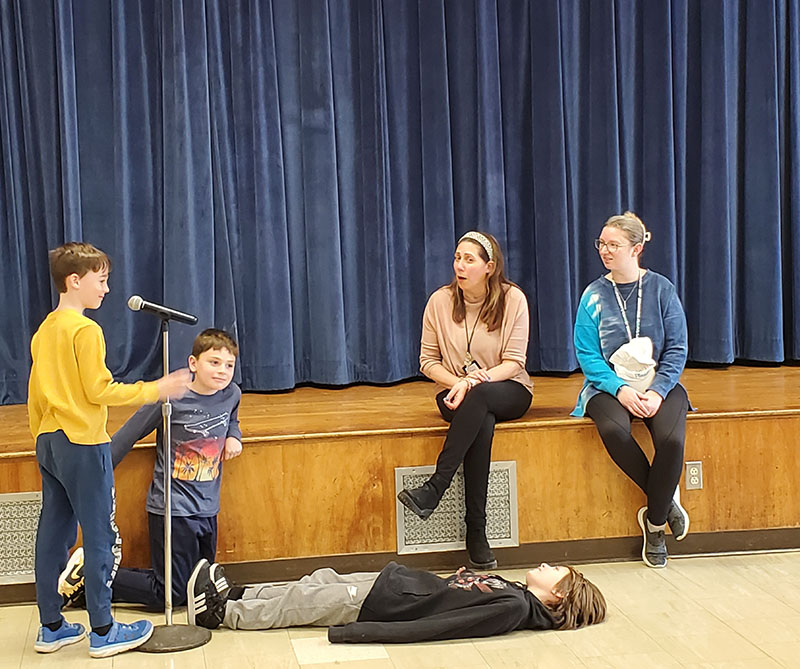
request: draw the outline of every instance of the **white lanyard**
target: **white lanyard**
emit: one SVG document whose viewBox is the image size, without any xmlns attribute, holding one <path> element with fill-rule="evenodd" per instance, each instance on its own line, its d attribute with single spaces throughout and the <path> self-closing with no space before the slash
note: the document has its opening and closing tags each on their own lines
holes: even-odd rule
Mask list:
<svg viewBox="0 0 800 669">
<path fill-rule="evenodd" d="M 609 279 L 613 286 L 617 302 L 622 314 L 629 341 L 632 339 L 630 327 L 625 308 L 617 285 L 611 277 Z M 638 339 L 640 332 L 641 313 L 642 303 L 642 273 L 640 269 L 638 281 L 637 306 L 636 327 L 636 333 L 635 335 Z"/>
</svg>

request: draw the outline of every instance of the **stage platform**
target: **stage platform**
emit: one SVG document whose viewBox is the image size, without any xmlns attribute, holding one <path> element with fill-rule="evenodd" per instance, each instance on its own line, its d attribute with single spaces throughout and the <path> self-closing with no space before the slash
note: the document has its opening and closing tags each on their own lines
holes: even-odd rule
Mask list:
<svg viewBox="0 0 800 669">
<path fill-rule="evenodd" d="M 218 561 L 232 564 L 233 574 L 248 580 L 295 577 L 322 563 L 345 569 L 376 569 L 397 554 L 394 468 L 434 464 L 447 427 L 435 409 L 433 384 L 417 380 L 386 387 L 360 386 L 338 389 L 301 388 L 285 393 L 244 395 L 240 412 L 244 446 L 243 456 L 224 464 L 222 511 L 220 515 Z M 682 492 L 682 500 L 691 515 L 691 533 L 682 544 L 670 543 L 671 554 L 800 547 L 800 467 L 797 462 L 800 427 L 800 367 L 736 367 L 685 370 L 683 382 L 697 411 L 689 415 L 685 460 L 703 462 L 704 488 Z M 636 558 L 642 545 L 635 517 L 644 495 L 611 463 L 590 420 L 568 417 L 583 379 L 580 374 L 563 377 L 534 376 L 534 404 L 522 419 L 497 425 L 492 460 L 516 462 L 520 546 L 497 551 L 502 566 L 517 566 L 540 560 L 592 560 Z M 137 446 L 117 470 L 118 523 L 123 536 L 124 565 L 149 565 L 144 499 L 152 473 L 153 437 Z M 5 492 L 37 491 L 41 488 L 24 405 L 0 407 L 4 438 L 0 448 L 0 491 Z M 465 562 L 464 552 L 402 556 L 405 563 L 445 569 Z M 112 409 L 108 428 L 115 430 L 132 411 Z M 638 421 L 634 433 L 649 445 L 646 428 Z"/>
</svg>

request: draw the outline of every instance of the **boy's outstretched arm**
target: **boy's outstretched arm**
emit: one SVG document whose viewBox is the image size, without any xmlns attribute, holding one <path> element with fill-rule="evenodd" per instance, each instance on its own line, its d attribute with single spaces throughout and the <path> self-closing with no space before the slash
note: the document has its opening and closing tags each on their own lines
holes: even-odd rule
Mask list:
<svg viewBox="0 0 800 669">
<path fill-rule="evenodd" d="M 111 450 L 113 467 L 115 468 L 131 449 L 135 443 L 146 436 L 161 424 L 162 417 L 161 412 L 162 403 L 158 403 L 143 406 L 131 416 L 125 424 L 111 437 Z"/>
</svg>

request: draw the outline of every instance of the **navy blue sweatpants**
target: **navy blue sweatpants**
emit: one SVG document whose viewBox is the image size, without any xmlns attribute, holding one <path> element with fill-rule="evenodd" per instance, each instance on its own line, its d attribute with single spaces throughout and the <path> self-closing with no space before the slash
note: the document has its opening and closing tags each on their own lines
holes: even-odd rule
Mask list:
<svg viewBox="0 0 800 669">
<path fill-rule="evenodd" d="M 217 538 L 217 517 L 186 517 L 172 516 L 172 605 L 177 606 L 186 605 L 186 590 L 188 581 L 197 562 L 203 557 L 213 563 L 215 559 Z M 113 601 L 145 604 L 150 610 L 164 610 L 164 516 L 148 512 L 151 559 L 152 569 L 120 568 L 113 583 Z"/>
<path fill-rule="evenodd" d="M 62 596 L 57 592 L 59 574 L 65 568 L 69 549 L 76 543 L 78 523 L 83 533 L 85 593 L 91 627 L 96 628 L 111 624 L 111 588 L 121 557 L 121 540 L 115 521 L 115 494 L 112 463 L 109 444 L 81 445 L 71 443 L 62 431 L 38 435 L 36 443 L 36 453 L 42 480 L 42 509 L 37 530 L 35 558 L 35 573 L 37 600 L 41 624 L 49 624 L 61 620 Z"/>
</svg>

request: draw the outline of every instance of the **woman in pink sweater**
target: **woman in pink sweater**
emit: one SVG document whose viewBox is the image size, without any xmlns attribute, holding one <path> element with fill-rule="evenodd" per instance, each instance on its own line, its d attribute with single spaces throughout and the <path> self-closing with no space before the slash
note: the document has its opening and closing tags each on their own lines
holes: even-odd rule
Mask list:
<svg viewBox="0 0 800 669">
<path fill-rule="evenodd" d="M 454 281 L 432 293 L 424 312 L 420 358 L 421 372 L 437 383 L 436 401 L 442 416 L 450 425 L 443 448 L 437 460 L 436 471 L 421 487 L 400 492 L 397 499 L 423 519 L 428 518 L 438 505 L 460 464 L 464 465 L 467 543 L 471 564 L 480 570 L 498 566 L 486 536 L 486 505 L 491 448 L 495 422 L 519 418 L 528 410 L 532 399 L 532 383 L 525 369 L 529 329 L 527 298 L 517 286 L 505 278 L 503 257 L 496 238 L 471 230 L 460 239 L 454 254 Z"/>
</svg>

